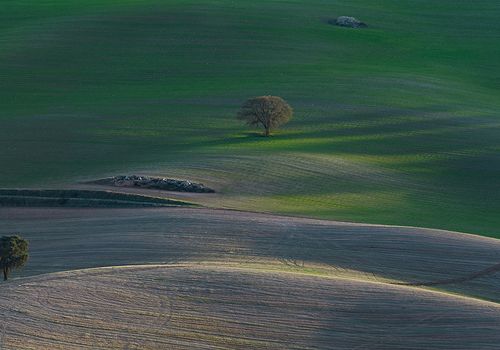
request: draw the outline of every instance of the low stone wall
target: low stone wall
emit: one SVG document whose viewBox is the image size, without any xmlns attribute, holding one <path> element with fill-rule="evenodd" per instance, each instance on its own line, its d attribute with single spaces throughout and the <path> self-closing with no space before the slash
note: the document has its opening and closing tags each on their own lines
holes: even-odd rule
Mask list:
<svg viewBox="0 0 500 350">
<path fill-rule="evenodd" d="M 102 207 L 148 207 L 171 206 L 189 206 L 194 204 L 188 202 L 166 198 L 149 197 L 144 195 L 121 193 L 109 191 L 77 190 L 31 189 L 0 189 L 0 207 L 89 207 L 93 208 Z"/>
</svg>

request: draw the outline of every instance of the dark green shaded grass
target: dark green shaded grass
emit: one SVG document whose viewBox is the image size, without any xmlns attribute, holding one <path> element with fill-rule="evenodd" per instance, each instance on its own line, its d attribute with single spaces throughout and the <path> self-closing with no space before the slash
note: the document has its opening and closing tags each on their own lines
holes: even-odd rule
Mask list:
<svg viewBox="0 0 500 350">
<path fill-rule="evenodd" d="M 217 205 L 246 209 L 356 221 L 436 227 L 496 236 L 500 227 L 500 188 L 497 180 L 500 172 L 500 131 L 498 90 L 500 71 L 500 4 L 490 1 L 366 1 L 180 1 L 138 0 L 118 1 L 4 0 L 0 17 L 0 97 L 0 185 L 5 186 L 51 186 L 118 173 L 144 171 L 203 180 L 216 178 L 221 184 L 224 197 Z M 295 120 L 269 140 L 247 131 L 234 117 L 239 105 L 248 97 L 265 94 L 282 95 L 296 108 Z M 370 25 L 366 30 L 351 30 L 327 25 L 327 19 L 341 15 L 355 15 Z M 292 167 L 299 153 L 300 167 Z"/>
<path fill-rule="evenodd" d="M 22 189 L 0 189 L 0 206 L 15 207 L 149 207 L 172 206 L 190 206 L 193 204 L 183 201 L 130 194 L 107 191 L 75 190 L 44 190 Z"/>
</svg>

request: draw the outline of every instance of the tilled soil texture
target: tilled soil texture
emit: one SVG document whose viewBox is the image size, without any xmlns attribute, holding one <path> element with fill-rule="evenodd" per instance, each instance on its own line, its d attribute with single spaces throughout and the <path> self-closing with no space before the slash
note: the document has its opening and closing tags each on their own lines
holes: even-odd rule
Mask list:
<svg viewBox="0 0 500 350">
<path fill-rule="evenodd" d="M 139 264 L 156 264 L 194 262 L 202 264 L 238 264 L 242 265 L 263 264 L 271 268 L 320 273 L 333 276 L 350 277 L 374 281 L 430 287 L 500 302 L 500 275 L 496 266 L 500 261 L 500 244 L 497 240 L 452 232 L 414 228 L 354 224 L 221 210 L 177 208 L 139 209 L 80 209 L 2 208 L 0 212 L 0 234 L 20 233 L 30 241 L 30 259 L 25 269 L 14 273 L 13 277 L 94 267 Z"/>
<path fill-rule="evenodd" d="M 494 304 L 406 287 L 344 279 L 315 277 L 292 274 L 229 268 L 180 265 L 168 267 L 140 267 L 76 271 L 29 278 L 10 283 L 0 290 L 0 308 L 5 326 L 0 343 L 7 349 L 267 349 L 478 349 L 494 349 L 500 341 L 500 308 Z"/>
</svg>

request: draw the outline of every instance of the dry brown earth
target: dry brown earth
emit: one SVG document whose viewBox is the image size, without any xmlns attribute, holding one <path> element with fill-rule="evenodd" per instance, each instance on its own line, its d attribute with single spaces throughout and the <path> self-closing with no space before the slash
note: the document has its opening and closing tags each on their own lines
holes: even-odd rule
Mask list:
<svg viewBox="0 0 500 350">
<path fill-rule="evenodd" d="M 11 209 L 0 209 L 0 233 L 21 232 L 31 241 L 31 255 L 29 264 L 21 274 L 25 276 L 51 272 L 105 266 L 157 263 L 198 262 L 219 262 L 266 263 L 273 262 L 298 269 L 323 267 L 328 269 L 330 274 L 342 274 L 346 271 L 359 271 L 365 279 L 379 281 L 392 280 L 398 283 L 422 284 L 438 282 L 434 287 L 500 302 L 500 271 L 491 268 L 500 262 L 500 241 L 477 236 L 427 229 L 356 224 L 220 210 L 175 208 L 151 209 L 50 209 L 35 208 Z M 490 271 L 483 275 L 475 276 L 484 269 Z"/>
<path fill-rule="evenodd" d="M 3 287 L 0 293 L 0 309 L 7 325 L 2 340 L 5 349 L 252 349 L 495 349 L 500 340 L 500 308 L 492 303 L 405 287 L 345 279 L 317 277 L 290 273 L 267 272 L 229 267 L 211 267 L 178 265 L 169 267 L 140 267 L 90 270 L 54 274 L 17 280 Z"/>
<path fill-rule="evenodd" d="M 4 349 L 379 349 L 496 349 L 500 339 L 500 274 L 500 241 L 483 237 L 436 230 L 346 223 L 222 210 L 183 208 L 134 209 L 2 208 L 0 212 L 0 234 L 20 232 L 31 241 L 31 256 L 28 266 L 12 280 L 0 286 L 0 309 L 6 326 L 3 338 Z M 157 266 L 70 271 L 79 269 L 138 264 L 170 264 Z"/>
</svg>

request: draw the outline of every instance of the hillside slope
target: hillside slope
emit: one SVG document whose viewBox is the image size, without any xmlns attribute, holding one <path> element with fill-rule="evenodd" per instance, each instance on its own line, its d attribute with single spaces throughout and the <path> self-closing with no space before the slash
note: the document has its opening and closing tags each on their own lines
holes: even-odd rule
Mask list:
<svg viewBox="0 0 500 350">
<path fill-rule="evenodd" d="M 350 1 L 190 1 L 128 0 L 124 1 L 28 0 L 4 0 L 0 17 L 0 64 L 2 107 L 0 114 L 0 187 L 56 186 L 134 171 L 170 176 L 184 176 L 220 186 L 221 206 L 362 222 L 433 227 L 498 236 L 500 203 L 498 175 L 500 171 L 499 85 L 500 63 L 500 3 L 488 0 L 470 2 L 449 0 L 433 1 L 358 0 Z M 295 107 L 296 118 L 272 139 L 261 139 L 233 118 L 239 105 L 248 97 L 265 94 L 282 95 Z M 327 25 L 327 20 L 338 15 L 354 15 L 369 25 L 365 30 L 351 30 Z"/>
<path fill-rule="evenodd" d="M 176 208 L 148 209 L 50 209 L 7 208 L 0 210 L 1 234 L 20 232 L 30 241 L 31 250 L 29 265 L 19 273 L 22 277 L 53 272 L 107 266 L 138 264 L 189 263 L 216 265 L 229 263 L 249 267 L 263 265 L 272 270 L 315 273 L 330 276 L 354 278 L 384 283 L 411 284 L 500 302 L 500 260 L 500 241 L 452 232 L 411 228 L 364 225 L 219 210 Z"/>
<path fill-rule="evenodd" d="M 344 279 L 328 278 L 282 273 L 270 273 L 231 268 L 207 268 L 199 266 L 172 266 L 168 267 L 144 267 L 88 270 L 42 276 L 11 283 L 0 291 L 0 308 L 7 327 L 0 340 L 1 344 L 10 349 L 261 349 L 332 349 L 332 344 L 338 349 L 494 349 L 500 340 L 500 308 L 494 304 L 402 287 Z"/>
</svg>

